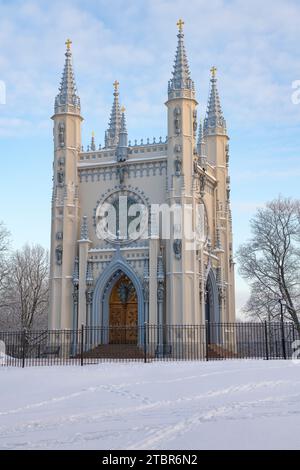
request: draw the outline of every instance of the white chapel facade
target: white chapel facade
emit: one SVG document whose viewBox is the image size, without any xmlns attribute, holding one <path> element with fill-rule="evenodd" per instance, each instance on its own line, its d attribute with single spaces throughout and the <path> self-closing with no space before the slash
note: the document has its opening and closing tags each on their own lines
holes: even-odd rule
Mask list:
<svg viewBox="0 0 300 470">
<path fill-rule="evenodd" d="M 195 86 L 190 74 L 184 43 L 183 22 L 178 20 L 178 40 L 173 73 L 168 85 L 166 106 L 167 120 L 167 137 L 144 141 L 128 140 L 125 111 L 119 104 L 119 82 L 114 83 L 113 103 L 108 128 L 105 133 L 103 146 L 96 147 L 94 134 L 87 149 L 83 149 L 81 138 L 82 117 L 80 99 L 77 93 L 72 63 L 71 41 L 67 41 L 65 64 L 58 95 L 55 100 L 54 125 L 54 151 L 50 275 L 50 298 L 49 329 L 77 329 L 82 325 L 96 327 L 132 326 L 147 323 L 155 325 L 185 325 L 202 324 L 206 321 L 215 322 L 235 322 L 235 300 L 232 225 L 230 205 L 229 150 L 226 122 L 223 116 L 217 87 L 216 68 L 211 68 L 210 91 L 206 114 L 203 123 L 198 122 Z M 146 236 L 131 239 L 126 235 L 121 237 L 119 225 L 116 237 L 101 238 L 98 231 L 99 211 L 106 204 L 113 206 L 118 214 L 127 210 L 126 218 L 131 222 L 130 208 L 140 205 L 149 209 L 147 219 L 152 227 L 151 206 L 189 206 L 193 211 L 183 211 L 182 225 L 189 222 L 194 230 L 196 206 L 202 207 L 202 238 L 191 245 L 180 224 L 176 223 L 174 214 L 170 213 L 170 235 L 164 238 L 160 226 Z M 127 207 L 119 208 L 127 200 Z"/>
</svg>

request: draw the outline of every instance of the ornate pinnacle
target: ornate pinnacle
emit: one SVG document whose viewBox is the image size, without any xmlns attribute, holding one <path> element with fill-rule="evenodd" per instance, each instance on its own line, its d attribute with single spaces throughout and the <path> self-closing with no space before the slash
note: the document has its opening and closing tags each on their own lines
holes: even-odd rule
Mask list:
<svg viewBox="0 0 300 470">
<path fill-rule="evenodd" d="M 92 151 L 95 151 L 96 150 L 95 139 L 95 133 L 96 132 L 92 131 L 91 143 L 91 147 L 90 147 Z"/>
<path fill-rule="evenodd" d="M 175 90 L 190 90 L 194 95 L 194 83 L 191 78 L 190 75 L 189 67 L 184 44 L 184 40 L 183 27 L 184 23 L 181 19 L 177 22 L 178 30 L 178 35 L 177 33 L 178 40 L 174 66 L 171 79 L 169 82 L 168 92 L 169 90 L 169 96 L 172 95 Z"/>
<path fill-rule="evenodd" d="M 80 236 L 81 240 L 88 240 L 88 231 L 87 216 L 83 216 L 81 227 L 81 234 Z"/>
<path fill-rule="evenodd" d="M 80 99 L 77 94 L 77 90 L 75 80 L 73 69 L 71 47 L 72 42 L 69 38 L 65 43 L 67 49 L 65 53 L 65 63 L 62 77 L 59 89 L 59 92 L 55 100 L 55 113 L 64 112 L 66 111 L 66 107 L 71 106 L 71 109 L 75 108 L 76 110 L 80 112 Z"/>
<path fill-rule="evenodd" d="M 114 88 L 114 94 L 113 92 L 114 98 L 108 128 L 105 133 L 105 147 L 107 148 L 111 147 L 112 149 L 118 145 L 119 135 L 121 124 L 121 115 L 119 101 L 119 83 L 116 79 L 113 84 Z"/>
</svg>

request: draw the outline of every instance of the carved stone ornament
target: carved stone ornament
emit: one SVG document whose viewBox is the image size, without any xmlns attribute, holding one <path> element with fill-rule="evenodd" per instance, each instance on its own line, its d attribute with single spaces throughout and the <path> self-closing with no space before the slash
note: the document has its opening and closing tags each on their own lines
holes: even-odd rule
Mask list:
<svg viewBox="0 0 300 470">
<path fill-rule="evenodd" d="M 58 231 L 56 234 L 56 240 L 62 240 L 63 238 L 63 232 L 62 231 Z"/>
<path fill-rule="evenodd" d="M 174 110 L 174 118 L 175 116 L 174 122 L 174 126 L 175 132 L 176 134 L 180 134 L 180 125 L 181 127 L 180 118 L 181 112 L 180 108 L 176 107 Z"/>
<path fill-rule="evenodd" d="M 56 258 L 56 264 L 61 266 L 62 262 L 63 249 L 61 245 L 58 245 L 56 248 L 55 252 Z"/>
<path fill-rule="evenodd" d="M 157 291 L 157 298 L 158 302 L 163 302 L 164 298 L 164 285 L 163 281 L 159 281 Z"/>
<path fill-rule="evenodd" d="M 60 147 L 64 147 L 65 145 L 65 127 L 64 123 L 59 123 L 58 130 L 58 138 Z"/>
<path fill-rule="evenodd" d="M 203 198 L 205 192 L 206 178 L 206 174 L 204 173 L 200 175 L 200 194 Z"/>
<path fill-rule="evenodd" d="M 193 163 L 194 174 L 197 175 L 199 171 L 198 166 L 198 160 L 194 158 Z"/>
<path fill-rule="evenodd" d="M 196 134 L 198 125 L 197 122 L 197 114 L 196 110 L 194 110 L 193 115 L 193 130 L 194 134 Z"/>
<path fill-rule="evenodd" d="M 180 176 L 181 174 L 182 163 L 180 159 L 178 158 L 176 158 L 174 162 L 175 170 L 175 174 L 176 176 Z"/>
<path fill-rule="evenodd" d="M 182 241 L 179 239 L 175 239 L 173 243 L 173 248 L 175 256 L 175 258 L 179 260 L 181 259 L 182 251 Z"/>
<path fill-rule="evenodd" d="M 63 184 L 64 182 L 64 171 L 60 169 L 57 174 L 57 178 L 58 184 Z"/>
<path fill-rule="evenodd" d="M 88 305 L 92 304 L 93 296 L 93 291 L 91 290 L 87 290 L 86 293 L 86 301 Z"/>
<path fill-rule="evenodd" d="M 117 176 L 118 174 L 120 184 L 123 184 L 125 179 L 125 173 L 129 172 L 128 171 L 126 166 L 119 166 L 117 170 Z"/>
</svg>

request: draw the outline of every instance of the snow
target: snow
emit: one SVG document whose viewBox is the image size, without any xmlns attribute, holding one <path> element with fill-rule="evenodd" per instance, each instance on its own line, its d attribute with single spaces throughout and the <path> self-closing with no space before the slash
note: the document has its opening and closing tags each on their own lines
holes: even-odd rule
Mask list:
<svg viewBox="0 0 300 470">
<path fill-rule="evenodd" d="M 0 449 L 209 449 L 300 449 L 300 366 L 290 361 L 253 361 L 229 360 L 227 361 L 197 362 L 110 363 L 80 367 L 72 366 L 18 368 L 0 367 Z"/>
</svg>

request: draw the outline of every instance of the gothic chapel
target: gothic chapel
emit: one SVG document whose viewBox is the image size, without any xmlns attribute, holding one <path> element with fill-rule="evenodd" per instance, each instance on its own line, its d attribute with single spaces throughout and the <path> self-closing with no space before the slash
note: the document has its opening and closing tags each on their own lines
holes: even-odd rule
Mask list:
<svg viewBox="0 0 300 470">
<path fill-rule="evenodd" d="M 72 63 L 71 40 L 66 41 L 65 65 L 52 119 L 54 124 L 54 150 L 51 245 L 50 296 L 49 329 L 75 329 L 83 325 L 97 327 L 113 327 L 119 325 L 142 325 L 146 322 L 153 325 L 185 325 L 202 324 L 207 320 L 213 322 L 235 322 L 235 299 L 231 212 L 230 207 L 229 140 L 219 98 L 215 66 L 211 68 L 210 91 L 206 114 L 203 123 L 197 123 L 197 105 L 194 82 L 191 77 L 184 44 L 183 21 L 179 19 L 175 62 L 167 93 L 167 137 L 144 141 L 128 140 L 125 111 L 119 104 L 119 83 L 115 80 L 112 108 L 103 146 L 96 147 L 94 134 L 86 150 L 82 147 L 81 138 L 82 117 L 80 99 L 77 93 Z M 107 203 L 118 208 L 124 198 L 128 205 L 141 204 L 150 209 L 151 205 L 202 205 L 204 238 L 191 249 L 184 234 L 180 237 L 176 233 L 174 218 L 170 216 L 170 237 L 163 238 L 159 230 L 147 237 L 135 238 L 123 237 L 100 238 L 97 230 L 99 206 Z"/>
</svg>

